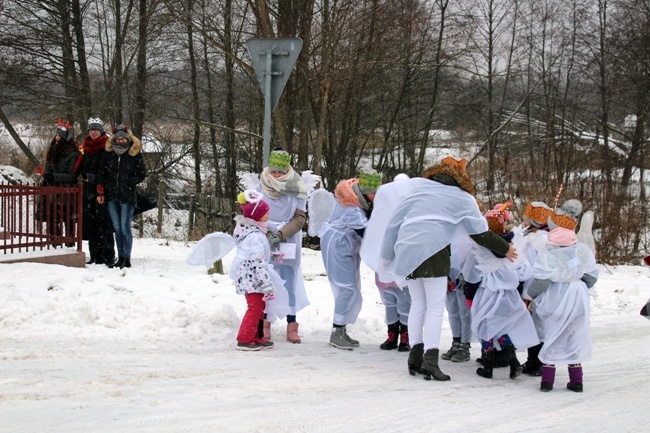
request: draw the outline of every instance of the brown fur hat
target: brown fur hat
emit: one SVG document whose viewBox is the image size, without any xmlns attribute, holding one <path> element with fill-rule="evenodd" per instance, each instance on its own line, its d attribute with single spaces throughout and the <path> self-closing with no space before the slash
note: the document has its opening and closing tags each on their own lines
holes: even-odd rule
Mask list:
<svg viewBox="0 0 650 433">
<path fill-rule="evenodd" d="M 445 157 L 440 163 L 429 168 L 424 172 L 423 177 L 431 180 L 433 176 L 437 174 L 442 174 L 447 175 L 453 178 L 463 190 L 473 195 L 475 191 L 469 175 L 465 169 L 466 167 L 466 161 L 464 158 L 458 159 L 451 157 Z"/>
</svg>

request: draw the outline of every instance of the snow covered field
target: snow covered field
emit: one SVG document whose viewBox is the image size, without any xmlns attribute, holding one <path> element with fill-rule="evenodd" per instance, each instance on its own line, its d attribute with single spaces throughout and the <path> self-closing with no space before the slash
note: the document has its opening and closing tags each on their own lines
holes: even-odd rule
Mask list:
<svg viewBox="0 0 650 433">
<path fill-rule="evenodd" d="M 592 336 L 594 359 L 584 364 L 585 393 L 577 394 L 566 390 L 567 368 L 559 366 L 554 390 L 548 394 L 539 392 L 539 379 L 522 376 L 512 381 L 504 369 L 497 369 L 493 380 L 477 377 L 474 361 L 457 364 L 441 360 L 441 369 L 452 377 L 451 382 L 429 382 L 407 375 L 406 354 L 377 348 L 385 338 L 383 310 L 371 271 L 362 267 L 364 305 L 358 323 L 348 328 L 351 335 L 361 341 L 361 347 L 350 352 L 328 347 L 333 303 L 319 251 L 303 250 L 304 275 L 312 305 L 298 315 L 303 343 L 296 346 L 284 340 L 284 324 L 273 325 L 275 349 L 258 352 L 235 351 L 235 337 L 245 304 L 226 275 L 208 276 L 205 268 L 187 266 L 184 261 L 193 244 L 155 239 L 134 239 L 133 267 L 125 272 L 95 264 L 82 269 L 36 264 L 0 264 L 0 433 L 87 432 L 432 432 L 649 432 L 648 406 L 650 345 L 650 322 L 638 314 L 650 294 L 650 270 L 641 266 L 603 267 L 596 288 L 599 298 L 592 301 Z M 445 320 L 442 338 L 444 351 L 451 342 L 450 328 Z M 479 356 L 479 344 L 472 344 L 472 358 Z M 233 253 L 223 260 L 227 270 Z M 526 352 L 518 352 L 522 363 Z"/>
</svg>

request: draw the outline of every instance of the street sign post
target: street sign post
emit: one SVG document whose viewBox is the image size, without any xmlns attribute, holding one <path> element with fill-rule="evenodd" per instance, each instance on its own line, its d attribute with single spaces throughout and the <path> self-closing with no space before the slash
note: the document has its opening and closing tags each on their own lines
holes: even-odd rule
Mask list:
<svg viewBox="0 0 650 433">
<path fill-rule="evenodd" d="M 277 104 L 299 55 L 303 45 L 302 39 L 297 38 L 257 38 L 248 40 L 246 44 L 250 55 L 254 69 L 264 95 L 265 103 L 264 129 L 263 136 L 263 165 L 267 167 L 270 150 L 271 126 L 271 113 Z"/>
</svg>

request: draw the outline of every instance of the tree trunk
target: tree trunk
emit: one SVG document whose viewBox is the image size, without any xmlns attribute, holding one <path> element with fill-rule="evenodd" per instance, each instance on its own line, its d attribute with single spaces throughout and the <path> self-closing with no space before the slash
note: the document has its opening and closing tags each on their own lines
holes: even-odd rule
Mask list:
<svg viewBox="0 0 650 433">
<path fill-rule="evenodd" d="M 85 48 L 85 41 L 82 24 L 83 24 L 79 0 L 72 0 L 72 22 L 76 39 L 77 57 L 77 62 L 79 69 L 80 82 L 81 86 L 77 94 L 78 104 L 77 108 L 83 117 L 84 122 L 80 122 L 83 131 L 86 131 L 87 124 L 85 120 L 92 116 L 93 111 L 91 93 L 90 77 L 87 64 L 87 60 Z"/>
<path fill-rule="evenodd" d="M 144 125 L 147 101 L 147 94 L 146 90 L 147 84 L 147 69 L 146 65 L 147 57 L 147 44 L 149 17 L 148 0 L 139 0 L 139 17 L 138 40 L 137 55 L 136 76 L 133 109 L 132 129 L 135 136 L 142 138 L 144 130 Z"/>
<path fill-rule="evenodd" d="M 194 163 L 195 191 L 197 195 L 202 192 L 201 169 L 200 134 L 200 111 L 197 80 L 197 72 L 193 39 L 193 31 L 192 26 L 188 24 L 187 26 L 188 47 L 190 67 L 190 74 L 193 112 L 194 118 L 194 131 L 192 144 Z M 193 7 L 193 0 L 189 0 L 187 11 L 191 14 Z"/>
</svg>

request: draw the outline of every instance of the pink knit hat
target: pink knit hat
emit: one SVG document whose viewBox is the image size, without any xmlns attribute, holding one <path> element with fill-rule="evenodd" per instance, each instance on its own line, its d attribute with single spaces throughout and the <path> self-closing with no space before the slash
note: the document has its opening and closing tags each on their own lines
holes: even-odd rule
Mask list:
<svg viewBox="0 0 650 433">
<path fill-rule="evenodd" d="M 247 190 L 238 195 L 238 201 L 242 210 L 243 215 L 248 218 L 258 221 L 269 212 L 269 205 L 262 199 L 262 195 L 258 192 L 253 190 Z"/>
<path fill-rule="evenodd" d="M 563 247 L 574 245 L 578 241 L 576 233 L 572 230 L 563 227 L 559 227 L 550 231 L 548 235 L 548 242 L 554 245 L 557 245 Z"/>
</svg>

